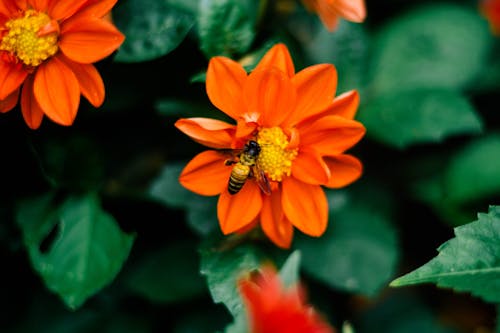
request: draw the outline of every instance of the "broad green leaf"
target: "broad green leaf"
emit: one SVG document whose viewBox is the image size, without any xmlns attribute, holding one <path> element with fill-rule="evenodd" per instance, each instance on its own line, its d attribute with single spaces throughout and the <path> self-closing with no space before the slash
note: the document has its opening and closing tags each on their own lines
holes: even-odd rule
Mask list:
<svg viewBox="0 0 500 333">
<path fill-rule="evenodd" d="M 305 50 L 313 64 L 322 63 L 330 63 L 335 65 L 338 73 L 338 81 L 337 94 L 354 89 L 360 89 L 365 85 L 368 48 L 368 38 L 362 25 L 341 20 L 334 34 L 326 29 L 318 21 L 318 32 L 311 37 L 313 37 L 305 46 Z"/>
<path fill-rule="evenodd" d="M 487 23 L 477 12 L 477 8 L 472 6 L 468 8 L 449 3 L 432 3 L 409 11 L 386 24 L 379 32 L 372 45 L 371 81 L 370 88 L 373 94 L 394 90 L 425 87 L 442 88 L 462 88 L 470 84 L 481 70 L 487 59 L 491 44 L 491 38 Z"/>
<path fill-rule="evenodd" d="M 401 148 L 421 143 L 431 143 L 440 142 L 451 136 L 461 134 L 474 134 L 482 131 L 482 123 L 481 119 L 467 99 L 457 92 L 446 90 L 419 89 L 407 91 L 393 91 L 382 94 L 369 101 L 360 110 L 357 117 L 367 128 L 367 135 L 376 140 L 388 145 Z"/>
<path fill-rule="evenodd" d="M 114 59 L 120 62 L 140 62 L 152 60 L 165 55 L 175 49 L 184 39 L 195 22 L 195 18 L 194 13 L 190 12 L 185 6 L 179 5 L 179 1 L 167 0 L 163 1 L 149 0 L 128 0 L 113 10 L 113 17 L 118 28 L 125 34 L 126 38 L 119 50 Z"/>
<path fill-rule="evenodd" d="M 234 317 L 242 311 L 242 303 L 237 288 L 237 281 L 252 271 L 260 268 L 264 257 L 258 249 L 249 245 L 242 245 L 227 250 L 223 250 L 206 246 L 200 250 L 201 256 L 201 273 L 206 277 L 209 290 L 215 303 L 223 303 Z"/>
<path fill-rule="evenodd" d="M 61 204 L 56 204 L 49 194 L 22 202 L 18 209 L 17 221 L 23 232 L 23 237 L 33 266 L 43 279 L 48 289 L 59 295 L 68 307 L 75 309 L 81 306 L 85 301 L 111 282 L 119 272 L 130 252 L 135 237 L 123 233 L 112 216 L 107 213 L 100 207 L 98 197 L 94 194 L 67 197 Z"/>
<path fill-rule="evenodd" d="M 205 282 L 201 276 L 198 269 L 198 263 L 199 259 L 194 242 L 185 240 L 169 244 L 160 250 L 152 253 L 146 253 L 145 257 L 132 267 L 129 273 L 125 277 L 126 284 L 132 291 L 154 302 L 161 303 L 173 303 L 188 300 L 201 294 L 206 291 Z"/>
<path fill-rule="evenodd" d="M 443 182 L 445 196 L 450 201 L 456 203 L 464 203 L 486 198 L 500 194 L 500 134 L 495 133 L 473 141 L 466 146 L 452 157 L 445 171 Z"/>
<path fill-rule="evenodd" d="M 438 248 L 439 254 L 427 263 L 413 271 L 392 281 L 390 285 L 396 287 L 425 283 L 434 283 L 439 287 L 450 288 L 460 292 L 468 292 L 483 299 L 488 302 L 500 303 L 500 246 L 500 206 L 490 206 L 488 214 L 478 213 L 478 220 L 454 229 L 456 237 L 444 243 Z"/>
<path fill-rule="evenodd" d="M 398 259 L 398 245 L 395 231 L 391 224 L 391 218 L 383 204 L 390 200 L 380 189 L 375 188 L 369 191 L 364 190 L 358 193 L 342 192 L 327 192 L 331 208 L 329 216 L 329 225 L 325 234 L 318 239 L 314 238 L 296 237 L 296 248 L 300 250 L 303 258 L 302 265 L 304 269 L 309 275 L 335 289 L 372 296 L 376 294 L 393 277 Z"/>
<path fill-rule="evenodd" d="M 229 0 L 201 0 L 198 15 L 198 31 L 200 42 L 200 48 L 208 58 L 218 55 L 232 56 L 232 55 L 245 53 L 250 47 L 256 34 L 255 29 L 259 3 L 258 1 L 250 0 L 235 1 Z"/>
<path fill-rule="evenodd" d="M 166 165 L 159 177 L 152 183 L 149 192 L 152 198 L 165 204 L 170 207 L 185 209 L 187 221 L 192 230 L 202 236 L 207 235 L 219 228 L 216 209 L 217 203 L 217 197 L 206 197 L 198 195 L 182 187 L 178 180 L 180 174 L 186 163 L 173 163 Z"/>
</svg>

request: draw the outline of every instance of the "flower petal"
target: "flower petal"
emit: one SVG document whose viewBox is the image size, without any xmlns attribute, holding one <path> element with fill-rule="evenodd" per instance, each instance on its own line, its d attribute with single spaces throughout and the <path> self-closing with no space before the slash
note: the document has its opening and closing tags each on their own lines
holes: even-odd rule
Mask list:
<svg viewBox="0 0 500 333">
<path fill-rule="evenodd" d="M 83 0 L 61 1 L 57 1 L 51 0 L 53 1 L 49 1 L 48 13 L 51 18 L 60 21 L 66 19 L 76 13 L 88 0 Z"/>
<path fill-rule="evenodd" d="M 335 98 L 333 102 L 323 113 L 331 115 L 337 115 L 349 119 L 354 119 L 359 106 L 359 93 L 355 90 L 351 90 L 340 95 Z"/>
<path fill-rule="evenodd" d="M 21 108 L 23 117 L 26 123 L 30 128 L 34 130 L 38 128 L 42 121 L 44 115 L 43 111 L 38 104 L 34 96 L 33 90 L 33 86 L 34 82 L 33 76 L 30 76 L 25 82 L 22 89 L 21 100 Z"/>
<path fill-rule="evenodd" d="M 16 1 L 6 0 L 2 0 L 4 1 L 0 1 L 0 15 L 2 15 L 8 18 L 12 17 L 13 16 L 17 13 L 19 9 L 24 10 L 26 7 L 26 3 L 24 3 Z"/>
<path fill-rule="evenodd" d="M 19 88 L 28 75 L 28 72 L 21 66 L 14 65 L 8 62 L 3 61 L 0 57 L 0 101 L 6 98 Z"/>
<path fill-rule="evenodd" d="M 103 59 L 108 56 L 118 48 L 123 42 L 125 37 L 113 24 L 103 19 L 92 17 L 84 17 L 77 19 L 71 19 L 61 24 L 61 32 L 59 46 L 62 52 L 71 60 L 82 63 L 93 63 Z"/>
<path fill-rule="evenodd" d="M 340 16 L 344 18 L 349 21 L 360 23 L 364 21 L 366 17 L 366 10 L 364 0 L 335 0 L 335 10 L 338 14 Z"/>
<path fill-rule="evenodd" d="M 63 56 L 59 57 L 71 70 L 75 75 L 79 83 L 80 88 L 81 92 L 86 99 L 95 107 L 101 106 L 104 101 L 105 95 L 105 90 L 104 83 L 99 73 L 93 64 L 81 64 L 70 60 Z"/>
<path fill-rule="evenodd" d="M 235 126 L 219 120 L 204 118 L 190 118 L 188 119 L 181 119 L 176 122 L 175 125 L 178 129 L 190 137 L 197 142 L 208 147 L 217 149 L 224 148 L 230 148 L 235 131 Z"/>
<path fill-rule="evenodd" d="M 296 107 L 288 122 L 295 123 L 303 119 L 314 115 L 321 112 L 327 107 L 332 104 L 334 98 L 337 85 L 337 72 L 334 66 L 329 64 L 321 64 L 313 66 L 307 67 L 295 75 L 292 80 L 297 92 Z"/>
<path fill-rule="evenodd" d="M 261 215 L 261 227 L 264 232 L 271 241 L 281 248 L 288 249 L 291 244 L 293 236 L 293 227 L 289 220 L 284 215 L 281 202 L 281 191 L 275 191 L 270 195 L 264 197 Z"/>
<path fill-rule="evenodd" d="M 20 89 L 17 89 L 9 95 L 4 99 L 0 101 L 0 113 L 5 113 L 9 111 L 14 108 L 17 104 L 19 95 Z"/>
<path fill-rule="evenodd" d="M 217 210 L 220 226 L 223 233 L 227 235 L 241 229 L 253 221 L 258 215 L 262 207 L 262 198 L 260 193 L 260 189 L 256 183 L 248 180 L 238 194 L 232 195 L 227 191 L 222 191 L 222 192 L 219 198 Z"/>
<path fill-rule="evenodd" d="M 335 30 L 337 26 L 339 21 L 339 17 L 338 13 L 333 6 L 336 6 L 329 1 L 319 0 L 314 0 L 314 10 L 318 15 L 321 21 L 326 28 L 330 31 Z"/>
<path fill-rule="evenodd" d="M 28 0 L 29 5 L 36 10 L 41 12 L 45 12 L 47 10 L 48 6 L 50 0 Z"/>
<path fill-rule="evenodd" d="M 335 156 L 325 157 L 325 161 L 329 168 L 331 172 L 331 176 L 329 181 L 325 186 L 332 188 L 340 188 L 350 184 L 355 181 L 361 176 L 363 169 L 362 163 L 355 157 L 347 154 L 343 154 Z"/>
<path fill-rule="evenodd" d="M 330 170 L 327 165 L 324 161 L 319 153 L 313 150 L 301 149 L 297 157 L 293 160 L 292 167 L 292 176 L 300 180 L 305 183 L 309 184 L 318 185 L 323 185 L 327 183 L 330 178 Z"/>
<path fill-rule="evenodd" d="M 189 190 L 201 195 L 211 196 L 216 195 L 226 190 L 231 171 L 231 167 L 227 167 L 224 163 L 225 159 L 223 155 L 215 151 L 210 150 L 201 153 L 195 156 L 186 166 L 183 170 L 179 178 L 180 183 Z"/>
<path fill-rule="evenodd" d="M 328 203 L 323 189 L 319 186 L 306 184 L 291 177 L 286 177 L 282 183 L 282 192 L 283 190 L 282 201 L 283 209 L 286 216 L 294 226 L 306 234 L 312 236 L 321 236 L 326 231 L 328 216 Z"/>
<path fill-rule="evenodd" d="M 290 78 L 294 77 L 295 72 L 294 65 L 288 49 L 285 44 L 280 43 L 275 45 L 269 50 L 266 53 L 262 58 L 254 70 L 261 70 L 267 67 L 275 67 L 283 72 Z"/>
<path fill-rule="evenodd" d="M 59 124 L 68 126 L 72 124 L 76 116 L 78 110 L 80 99 L 80 90 L 78 81 L 73 72 L 60 60 L 54 56 L 51 60 L 44 63 L 38 67 L 34 81 L 34 95 L 39 105 L 44 112 L 50 119 Z"/>
<path fill-rule="evenodd" d="M 231 59 L 224 57 L 212 57 L 209 63 L 206 75 L 206 92 L 212 104 L 232 118 L 237 120 L 243 114 L 246 109 L 242 103 L 242 96 L 243 86 L 247 77 L 247 73 L 241 65 Z"/>
<path fill-rule="evenodd" d="M 254 71 L 249 75 L 244 87 L 243 95 L 245 103 L 247 106 L 248 112 L 252 113 L 256 112 L 260 113 L 259 124 L 265 127 L 272 127 L 280 125 L 293 109 L 295 105 L 296 95 L 295 88 L 289 78 L 282 72 L 276 69 L 270 68 L 258 71 Z"/>
<path fill-rule="evenodd" d="M 333 155 L 340 154 L 354 145 L 363 137 L 366 131 L 365 127 L 359 122 L 334 115 L 322 117 L 311 123 L 307 122 L 303 122 L 299 128 L 300 134 L 300 145 L 303 147 L 313 148 L 323 155 Z"/>
<path fill-rule="evenodd" d="M 117 2 L 117 0 L 88 0 L 80 10 L 74 15 L 73 15 L 71 19 L 75 19 L 80 18 L 84 16 L 93 16 L 99 18 L 103 17 L 111 11 L 114 6 Z"/>
</svg>

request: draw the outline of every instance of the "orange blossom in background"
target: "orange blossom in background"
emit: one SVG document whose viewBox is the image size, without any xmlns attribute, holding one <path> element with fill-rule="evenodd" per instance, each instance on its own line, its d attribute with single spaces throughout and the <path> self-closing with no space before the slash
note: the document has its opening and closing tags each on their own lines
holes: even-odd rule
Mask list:
<svg viewBox="0 0 500 333">
<path fill-rule="evenodd" d="M 120 46 L 125 38 L 106 16 L 118 0 L 1 0 L 0 5 L 0 112 L 7 112 L 16 106 L 20 95 L 20 104 L 23 117 L 29 127 L 35 129 L 39 127 L 44 114 L 56 123 L 67 126 L 73 124 L 79 105 L 81 93 L 93 106 L 98 107 L 103 103 L 105 93 L 103 81 L 93 64 L 108 56 Z"/>
<path fill-rule="evenodd" d="M 500 0 L 482 0 L 479 5 L 480 11 L 484 17 L 488 20 L 492 33 L 500 37 Z"/>
<path fill-rule="evenodd" d="M 321 316 L 316 312 L 314 308 L 305 303 L 305 294 L 301 286 L 296 286 L 285 289 L 279 277 L 274 268 L 266 266 L 253 279 L 249 278 L 240 280 L 238 284 L 246 310 L 250 329 L 249 333 L 333 333 L 336 331 L 325 322 Z"/>
<path fill-rule="evenodd" d="M 302 0 L 307 9 L 317 14 L 324 25 L 329 31 L 333 31 L 337 26 L 340 17 L 353 22 L 360 23 L 364 21 L 366 17 L 366 10 L 364 0 Z"/>
<path fill-rule="evenodd" d="M 366 132 L 364 126 L 353 119 L 359 103 L 357 91 L 347 92 L 334 99 L 337 82 L 336 68 L 330 64 L 321 64 L 305 68 L 296 74 L 287 46 L 278 43 L 268 51 L 254 70 L 248 75 L 239 63 L 222 56 L 212 58 L 209 63 L 206 78 L 206 88 L 209 99 L 219 109 L 235 120 L 236 124 L 231 124 L 218 120 L 203 118 L 179 119 L 175 126 L 196 141 L 213 149 L 200 153 L 189 162 L 180 175 L 180 183 L 193 192 L 208 196 L 219 195 L 217 211 L 221 229 L 224 234 L 246 231 L 259 223 L 265 234 L 278 246 L 288 249 L 292 240 L 294 227 L 311 236 L 321 236 L 327 228 L 328 210 L 327 200 L 321 185 L 333 188 L 344 187 L 359 178 L 362 171 L 362 165 L 358 159 L 344 152 L 358 142 Z M 261 150 L 257 160 L 257 165 L 269 179 L 272 191 L 270 195 L 263 192 L 258 185 L 255 177 L 250 177 L 238 193 L 232 196 L 228 191 L 228 182 L 233 166 L 226 164 L 228 157 L 224 149 L 242 149 L 251 139 L 259 143 Z"/>
</svg>

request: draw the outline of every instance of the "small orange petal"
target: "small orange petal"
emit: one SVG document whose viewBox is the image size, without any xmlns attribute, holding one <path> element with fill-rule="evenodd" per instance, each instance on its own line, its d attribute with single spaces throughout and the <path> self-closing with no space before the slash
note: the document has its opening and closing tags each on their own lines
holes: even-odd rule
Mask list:
<svg viewBox="0 0 500 333">
<path fill-rule="evenodd" d="M 292 169 L 292 176 L 308 184 L 319 185 L 323 185 L 327 183 L 330 178 L 330 170 L 320 154 L 313 150 L 309 149 L 301 149 L 297 157 L 293 160 Z"/>
<path fill-rule="evenodd" d="M 272 127 L 280 125 L 294 107 L 295 106 L 296 94 L 295 88 L 291 81 L 283 72 L 276 69 L 269 68 L 264 70 L 254 71 L 249 75 L 244 88 L 243 95 L 245 103 L 250 113 L 256 112 L 260 113 L 260 118 L 258 122 L 261 126 L 268 127 Z"/>
<path fill-rule="evenodd" d="M 9 0 L 4 0 L 0 1 L 0 14 L 8 18 L 9 18 L 15 15 L 18 11 L 20 9 L 25 9 L 26 4 L 24 4 L 24 8 L 23 8 L 23 4 L 21 4 L 20 3 L 21 7 L 18 6 L 17 1 Z"/>
<path fill-rule="evenodd" d="M 283 72 L 290 78 L 294 77 L 295 72 L 294 65 L 288 49 L 285 44 L 280 43 L 275 45 L 269 50 L 266 53 L 255 68 L 254 71 L 264 69 L 267 67 L 275 67 Z"/>
<path fill-rule="evenodd" d="M 77 12 L 88 0 L 82 0 L 62 1 L 50 0 L 48 6 L 48 13 L 51 18 L 60 21 L 64 20 L 68 18 Z"/>
<path fill-rule="evenodd" d="M 364 0 L 336 0 L 334 6 L 335 10 L 338 14 L 340 16 L 349 21 L 360 23 L 364 21 L 366 17 L 366 10 Z"/>
<path fill-rule="evenodd" d="M 101 60 L 108 56 L 118 48 L 123 42 L 125 37 L 113 24 L 103 19 L 92 17 L 84 17 L 79 19 L 71 19 L 61 24 L 61 32 L 59 46 L 64 55 L 74 61 L 82 63 L 93 63 Z"/>
<path fill-rule="evenodd" d="M 4 61 L 0 58 L 0 100 L 6 99 L 10 95 L 16 90 L 17 90 L 24 81 L 28 75 L 28 71 L 24 70 L 22 66 L 18 66 Z M 2 56 L 1 52 L 0 56 Z"/>
<path fill-rule="evenodd" d="M 195 156 L 186 166 L 183 170 L 179 178 L 180 183 L 189 190 L 201 195 L 211 196 L 216 195 L 226 190 L 231 171 L 231 167 L 225 166 L 224 162 L 225 158 L 222 154 L 215 151 L 210 150 L 201 153 Z"/>
<path fill-rule="evenodd" d="M 337 12 L 329 1 L 319 0 L 314 1 L 315 5 L 314 10 L 318 15 L 321 21 L 326 28 L 330 31 L 332 31 L 336 29 L 338 25 L 339 17 Z"/>
<path fill-rule="evenodd" d="M 262 198 L 260 193 L 260 189 L 256 183 L 248 180 L 238 194 L 232 195 L 226 190 L 222 192 L 219 198 L 217 210 L 219 221 L 222 232 L 226 235 L 241 229 L 247 225 L 253 222 L 261 210 L 262 206 Z"/>
<path fill-rule="evenodd" d="M 362 163 L 355 157 L 347 154 L 332 156 L 324 158 L 326 163 L 331 171 L 331 176 L 329 181 L 325 186 L 332 188 L 340 188 L 348 185 L 357 180 L 361 176 L 363 169 Z"/>
<path fill-rule="evenodd" d="M 70 60 L 63 56 L 60 56 L 61 60 L 68 66 L 75 75 L 79 83 L 80 88 L 81 92 L 86 99 L 95 107 L 101 106 L 104 101 L 105 95 L 105 90 L 104 83 L 99 73 L 93 64 L 82 64 L 74 62 Z"/>
<path fill-rule="evenodd" d="M 292 79 L 297 91 L 297 99 L 296 108 L 287 122 L 294 124 L 302 119 L 309 117 L 321 112 L 332 103 L 335 93 L 337 85 L 337 72 L 334 66 L 329 64 L 321 64 L 313 66 L 307 67 L 295 75 Z"/>
<path fill-rule="evenodd" d="M 42 121 L 44 115 L 43 111 L 38 104 L 34 97 L 33 90 L 33 85 L 34 81 L 33 76 L 30 76 L 25 82 L 22 89 L 21 100 L 21 108 L 23 117 L 26 123 L 30 128 L 34 130 L 38 128 Z"/>
<path fill-rule="evenodd" d="M 293 226 L 284 215 L 281 202 L 281 191 L 275 191 L 269 196 L 264 197 L 261 215 L 261 228 L 270 240 L 278 246 L 285 249 L 290 248 L 293 236 Z"/>
<path fill-rule="evenodd" d="M 230 148 L 235 131 L 235 126 L 219 120 L 204 118 L 190 118 L 188 119 L 181 119 L 176 122 L 175 125 L 178 129 L 190 137 L 197 142 L 208 147 L 217 149 L 224 148 Z"/>
<path fill-rule="evenodd" d="M 48 61 L 39 66 L 35 76 L 33 89 L 36 100 L 43 111 L 49 118 L 58 124 L 68 126 L 72 124 L 76 116 L 78 110 L 80 99 L 80 90 L 78 81 L 74 73 L 57 57 L 53 57 Z"/>
<path fill-rule="evenodd" d="M 323 189 L 317 185 L 310 185 L 290 177 L 283 179 L 282 186 L 282 202 L 284 213 L 293 225 L 304 233 L 311 236 L 321 236 L 326 231 L 328 216 L 328 203 Z"/>
<path fill-rule="evenodd" d="M 310 124 L 305 122 L 300 125 L 299 130 L 301 135 L 299 144 L 303 147 L 309 147 L 314 149 L 323 155 L 332 155 L 339 154 L 350 148 L 360 140 L 364 135 L 366 131 L 365 127 L 359 122 L 334 115 L 320 118 Z"/>
<path fill-rule="evenodd" d="M 17 105 L 20 89 L 17 89 L 9 95 L 4 99 L 0 101 L 0 113 L 5 113 L 11 110 Z"/>
<path fill-rule="evenodd" d="M 206 75 L 206 92 L 212 104 L 232 118 L 237 120 L 246 110 L 242 102 L 242 98 L 243 86 L 247 78 L 247 74 L 243 67 L 238 63 L 228 58 L 219 56 L 211 58 L 208 67 Z"/>
</svg>

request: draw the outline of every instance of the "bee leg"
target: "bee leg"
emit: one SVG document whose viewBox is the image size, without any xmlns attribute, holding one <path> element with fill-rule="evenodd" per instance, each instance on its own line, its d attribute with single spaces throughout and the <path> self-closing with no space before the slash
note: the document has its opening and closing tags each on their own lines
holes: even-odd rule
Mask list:
<svg viewBox="0 0 500 333">
<path fill-rule="evenodd" d="M 237 163 L 235 160 L 227 159 L 224 164 L 227 166 L 233 165 L 233 164 Z"/>
</svg>

